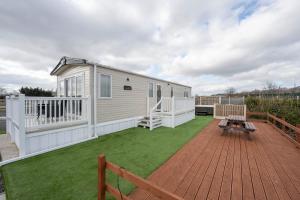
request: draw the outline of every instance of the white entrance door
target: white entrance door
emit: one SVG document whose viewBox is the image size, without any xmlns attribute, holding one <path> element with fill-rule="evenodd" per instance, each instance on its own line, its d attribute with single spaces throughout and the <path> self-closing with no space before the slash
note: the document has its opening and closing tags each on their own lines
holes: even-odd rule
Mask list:
<svg viewBox="0 0 300 200">
<path fill-rule="evenodd" d="M 156 93 L 157 99 L 157 103 L 161 100 L 162 94 L 162 92 L 161 85 L 156 85 L 156 89 L 157 95 Z M 158 105 L 158 109 L 161 109 L 161 105 Z"/>
</svg>

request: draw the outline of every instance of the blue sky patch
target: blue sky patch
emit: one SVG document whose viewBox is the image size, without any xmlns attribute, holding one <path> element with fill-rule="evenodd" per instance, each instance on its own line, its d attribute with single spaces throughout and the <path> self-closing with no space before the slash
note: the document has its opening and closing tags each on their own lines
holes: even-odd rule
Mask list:
<svg viewBox="0 0 300 200">
<path fill-rule="evenodd" d="M 258 9 L 259 5 L 259 1 L 257 0 L 244 0 L 246 1 L 242 1 L 231 9 L 236 10 L 240 10 L 238 16 L 239 21 L 241 21 L 249 17 L 250 16 Z"/>
</svg>

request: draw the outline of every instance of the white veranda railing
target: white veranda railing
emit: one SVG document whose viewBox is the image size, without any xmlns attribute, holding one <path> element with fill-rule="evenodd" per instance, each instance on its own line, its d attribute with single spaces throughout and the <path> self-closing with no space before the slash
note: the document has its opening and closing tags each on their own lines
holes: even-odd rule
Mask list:
<svg viewBox="0 0 300 200">
<path fill-rule="evenodd" d="M 195 101 L 194 97 L 162 97 L 159 102 L 158 102 L 151 108 L 149 113 L 150 123 L 150 130 L 152 130 L 153 129 L 152 122 L 155 116 L 170 115 L 171 115 L 173 119 L 172 122 L 174 128 L 174 119 L 175 115 L 191 111 L 195 109 Z"/>
<path fill-rule="evenodd" d="M 25 127 L 28 128 L 46 126 L 58 124 L 78 122 L 79 121 L 88 121 L 88 116 L 87 112 L 88 108 L 88 98 L 80 97 L 25 97 Z"/>
<path fill-rule="evenodd" d="M 6 97 L 6 132 L 10 134 L 12 142 L 16 143 L 20 151 L 20 155 L 24 155 L 26 133 L 36 130 L 41 130 L 51 128 L 63 127 L 65 125 L 71 125 L 81 123 L 88 123 L 90 115 L 90 98 L 86 97 L 26 97 L 22 94 L 16 96 L 12 95 Z"/>
</svg>

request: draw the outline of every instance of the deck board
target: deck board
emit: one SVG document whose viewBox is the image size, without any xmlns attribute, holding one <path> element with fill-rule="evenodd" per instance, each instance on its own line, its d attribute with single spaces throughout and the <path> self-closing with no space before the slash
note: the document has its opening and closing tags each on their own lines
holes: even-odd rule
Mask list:
<svg viewBox="0 0 300 200">
<path fill-rule="evenodd" d="M 176 153 L 171 158 L 148 177 L 148 179 L 166 190 L 186 199 L 238 199 L 257 199 L 261 200 L 270 199 L 293 200 L 300 199 L 300 149 L 295 148 L 295 146 L 270 125 L 260 122 L 254 122 L 257 129 L 255 132 L 250 134 L 250 141 L 245 134 L 236 132 L 224 135 L 218 127 L 218 120 L 215 120 L 199 134 Z M 159 199 L 141 189 L 136 189 L 130 196 L 132 199 L 141 200 Z"/>
</svg>

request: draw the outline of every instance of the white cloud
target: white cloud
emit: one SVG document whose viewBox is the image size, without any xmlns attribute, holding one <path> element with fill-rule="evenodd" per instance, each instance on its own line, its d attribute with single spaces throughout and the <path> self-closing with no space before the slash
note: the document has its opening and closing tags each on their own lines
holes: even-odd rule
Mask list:
<svg viewBox="0 0 300 200">
<path fill-rule="evenodd" d="M 44 79 L 43 86 L 52 89 L 56 79 L 48 75 L 51 70 L 62 56 L 80 57 L 145 74 L 154 75 L 170 80 L 192 85 L 195 94 L 208 94 L 222 92 L 228 87 L 232 86 L 240 90 L 248 90 L 256 88 L 262 88 L 267 80 L 274 81 L 286 86 L 291 86 L 291 82 L 299 76 L 300 62 L 300 28 L 298 24 L 300 17 L 298 10 L 300 6 L 300 1 L 294 0 L 226 0 L 222 1 L 216 0 L 205 1 L 193 0 L 188 1 L 174 0 L 160 1 L 156 0 L 148 1 L 98 1 L 94 0 L 44 1 L 29 0 L 23 3 L 18 1 L 1 1 L 0 6 L 0 86 L 15 87 L 22 85 L 35 85 L 40 86 L 40 79 Z M 1 77 L 10 76 L 9 80 Z"/>
</svg>

